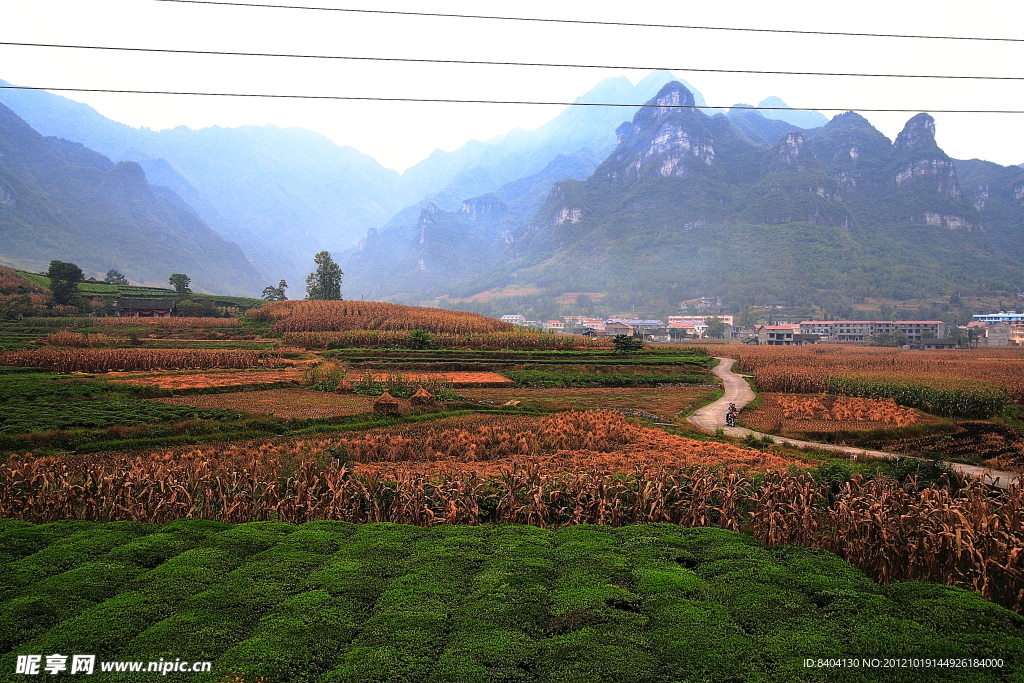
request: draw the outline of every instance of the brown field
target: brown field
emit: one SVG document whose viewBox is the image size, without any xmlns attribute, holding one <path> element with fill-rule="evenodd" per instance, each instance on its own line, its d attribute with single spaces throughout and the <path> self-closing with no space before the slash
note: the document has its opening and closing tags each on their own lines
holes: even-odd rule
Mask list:
<svg viewBox="0 0 1024 683">
<path fill-rule="evenodd" d="M 733 370 L 754 374 L 755 381 L 761 391 L 793 393 L 819 393 L 824 390 L 826 376 L 868 372 L 884 374 L 895 377 L 914 375 L 916 380 L 951 383 L 957 379 L 978 380 L 1006 388 L 1011 402 L 1024 404 L 1024 349 L 1001 348 L 949 351 L 908 351 L 890 348 L 835 345 L 816 345 L 803 347 L 749 347 L 731 346 L 722 350 L 722 355 L 739 359 Z"/>
<path fill-rule="evenodd" d="M 267 370 L 258 371 L 199 373 L 133 376 L 127 376 L 110 381 L 141 386 L 151 386 L 168 389 L 190 389 L 212 387 L 239 386 L 268 383 L 300 382 L 304 373 L 299 370 Z"/>
<path fill-rule="evenodd" d="M 507 388 L 469 389 L 460 390 L 459 394 L 470 400 L 500 405 L 510 401 L 520 401 L 521 406 L 534 406 L 549 410 L 598 410 L 605 409 L 628 410 L 641 410 L 658 416 L 667 422 L 675 422 L 678 415 L 688 413 L 713 399 L 717 389 L 710 387 L 618 388 L 569 388 L 527 389 L 511 387 Z"/>
<path fill-rule="evenodd" d="M 276 389 L 222 394 L 210 394 L 168 398 L 152 399 L 159 402 L 205 409 L 237 410 L 242 412 L 271 415 L 292 419 L 321 418 L 367 413 L 371 412 L 374 396 L 365 396 L 300 389 Z"/>
<path fill-rule="evenodd" d="M 412 372 L 408 373 L 402 372 L 373 372 L 373 381 L 378 382 L 383 382 L 401 375 L 402 379 L 409 382 L 445 382 L 457 387 L 464 386 L 474 386 L 494 384 L 505 385 L 512 385 L 513 381 L 503 376 L 493 372 L 446 371 L 444 372 Z M 361 376 L 354 372 L 349 372 L 349 381 L 361 382 Z"/>
<path fill-rule="evenodd" d="M 513 331 L 514 327 L 509 323 L 478 314 L 459 311 L 377 302 L 302 300 L 291 300 L 270 303 L 247 312 L 247 316 L 254 319 L 276 321 L 273 329 L 277 332 L 316 332 L 356 330 L 410 330 L 421 329 L 436 333 L 452 333 L 459 334 L 504 331 Z"/>
<path fill-rule="evenodd" d="M 430 423 L 371 430 L 355 438 L 337 440 L 352 463 L 354 473 L 392 479 L 411 472 L 452 477 L 470 475 L 480 477 L 496 476 L 518 467 L 532 467 L 547 473 L 593 471 L 628 473 L 641 469 L 680 469 L 695 466 L 720 467 L 749 472 L 784 471 L 791 466 L 808 466 L 817 462 L 719 443 L 697 441 L 628 423 L 620 414 L 610 411 L 565 412 L 544 418 L 472 416 L 468 418 L 451 418 Z"/>
<path fill-rule="evenodd" d="M 780 434 L 788 432 L 821 432 L 869 430 L 908 426 L 922 422 L 922 416 L 915 410 L 898 406 L 892 399 L 866 399 L 823 395 L 760 393 L 761 405 L 756 409 L 742 412 L 741 421 L 749 427 L 758 431 Z"/>
<path fill-rule="evenodd" d="M 176 329 L 215 328 L 241 328 L 241 320 L 234 318 L 193 317 L 127 317 L 96 317 L 89 320 L 90 324 L 102 326 L 119 327 L 128 327 L 133 326 L 142 327 Z"/>
<path fill-rule="evenodd" d="M 442 348 L 485 350 L 564 350 L 598 348 L 610 349 L 614 341 L 610 338 L 575 335 L 547 334 L 517 330 L 508 332 L 504 331 L 460 334 L 450 333 L 433 333 L 433 343 Z M 344 347 L 372 347 L 382 345 L 391 345 L 405 348 L 409 341 L 409 331 L 383 330 L 350 330 L 334 332 L 284 332 L 283 344 L 304 349 L 325 349 L 332 345 L 337 348 Z"/>
<path fill-rule="evenodd" d="M 65 349 L 46 348 L 37 350 L 0 352 L 0 366 L 43 367 L 54 372 L 65 373 L 75 372 L 100 373 L 115 371 L 141 371 L 167 369 L 195 369 L 276 367 L 284 364 L 280 355 L 276 352 L 231 350 L 227 351 L 196 349 Z"/>
</svg>

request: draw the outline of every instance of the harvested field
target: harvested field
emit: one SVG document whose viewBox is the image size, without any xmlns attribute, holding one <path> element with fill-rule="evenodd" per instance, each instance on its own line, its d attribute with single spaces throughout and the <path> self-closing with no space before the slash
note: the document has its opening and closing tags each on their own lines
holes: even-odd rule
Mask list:
<svg viewBox="0 0 1024 683">
<path fill-rule="evenodd" d="M 901 453 L 916 454 L 939 453 L 944 457 L 968 461 L 1013 472 L 1024 473 L 1024 430 L 1008 428 L 1002 425 L 983 422 L 961 422 L 956 425 L 956 430 L 947 434 L 937 434 L 920 437 L 894 440 L 865 441 L 866 447 Z"/>
<path fill-rule="evenodd" d="M 907 426 L 920 423 L 924 418 L 915 410 L 898 406 L 892 400 L 866 399 L 824 395 L 763 393 L 759 395 L 763 403 L 757 409 L 743 412 L 740 418 L 744 424 L 758 431 L 780 434 L 789 431 L 812 432 L 848 431 L 882 429 Z"/>
<path fill-rule="evenodd" d="M 435 383 L 440 382 L 449 383 L 456 387 L 475 387 L 493 385 L 512 385 L 513 381 L 503 376 L 493 372 L 450 371 L 452 372 L 423 372 L 403 373 L 393 372 L 372 372 L 373 382 L 385 382 L 400 375 L 403 380 L 409 382 Z M 354 382 L 361 381 L 361 375 L 351 371 L 348 376 L 349 380 Z"/>
<path fill-rule="evenodd" d="M 153 399 L 162 403 L 199 408 L 216 408 L 295 419 L 324 418 L 367 413 L 371 412 L 371 404 L 376 397 L 334 393 L 301 389 L 278 389 L 222 394 L 210 394 L 158 399 Z"/>
<path fill-rule="evenodd" d="M 151 386 L 168 389 L 195 389 L 211 387 L 237 386 L 270 383 L 300 382 L 304 373 L 299 370 L 269 370 L 262 371 L 228 372 L 152 375 L 118 378 L 110 381 L 141 386 Z"/>
<path fill-rule="evenodd" d="M 499 405 L 512 401 L 520 401 L 520 405 L 537 407 L 550 410 L 595 410 L 604 409 L 627 410 L 639 410 L 658 416 L 667 422 L 676 421 L 677 416 L 688 413 L 714 399 L 717 390 L 712 387 L 615 388 L 565 389 L 527 389 L 511 387 L 491 389 L 472 389 L 460 390 L 460 394 L 470 400 Z"/>
</svg>

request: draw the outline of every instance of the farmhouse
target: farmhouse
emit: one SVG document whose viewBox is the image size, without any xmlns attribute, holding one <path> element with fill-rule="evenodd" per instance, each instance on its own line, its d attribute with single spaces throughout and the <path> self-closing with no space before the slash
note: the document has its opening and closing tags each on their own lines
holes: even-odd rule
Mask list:
<svg viewBox="0 0 1024 683">
<path fill-rule="evenodd" d="M 170 317 L 177 301 L 173 298 L 161 299 L 143 299 L 122 297 L 118 300 L 116 308 L 118 316 L 127 317 Z"/>
</svg>

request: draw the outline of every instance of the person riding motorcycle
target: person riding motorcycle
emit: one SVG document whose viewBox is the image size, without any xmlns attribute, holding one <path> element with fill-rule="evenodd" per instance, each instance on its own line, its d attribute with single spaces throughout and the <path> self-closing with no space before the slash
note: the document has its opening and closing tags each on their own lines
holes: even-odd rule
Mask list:
<svg viewBox="0 0 1024 683">
<path fill-rule="evenodd" d="M 726 422 L 727 426 L 734 427 L 736 422 L 736 418 L 738 414 L 738 411 L 734 403 L 730 403 L 726 415 Z"/>
</svg>

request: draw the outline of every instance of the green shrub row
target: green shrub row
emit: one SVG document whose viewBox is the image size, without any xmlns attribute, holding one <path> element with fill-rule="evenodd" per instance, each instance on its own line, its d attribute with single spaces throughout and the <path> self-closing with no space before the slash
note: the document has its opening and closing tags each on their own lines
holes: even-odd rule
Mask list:
<svg viewBox="0 0 1024 683">
<path fill-rule="evenodd" d="M 829 552 L 793 546 L 766 547 L 751 537 L 716 528 L 683 528 L 663 523 L 623 527 L 579 525 L 556 530 L 507 525 L 490 527 L 424 527 L 320 521 L 294 526 L 271 522 L 237 525 L 183 520 L 162 526 L 97 524 L 91 526 L 0 524 L 0 544 L 17 565 L 52 548 L 84 548 L 83 533 L 97 536 L 91 559 L 25 587 L 21 594 L 0 604 L 8 654 L 0 656 L 2 671 L 12 671 L 16 653 L 94 652 L 102 660 L 213 660 L 211 674 L 169 674 L 163 678 L 211 683 L 233 673 L 269 683 L 355 682 L 444 683 L 526 682 L 615 683 L 826 681 L 1011 681 L 1024 674 L 1024 618 L 960 588 L 916 582 L 879 586 Z M 1002 658 L 1003 668 L 808 669 L 805 657 Z M 20 611 L 17 628 L 7 626 L 29 594 L 52 612 Z M 126 674 L 96 680 L 137 680 Z"/>
<path fill-rule="evenodd" d="M 712 375 L 645 374 L 583 373 L 553 372 L 534 370 L 506 372 L 501 373 L 521 386 L 540 388 L 579 387 L 627 387 L 648 386 L 660 384 L 701 384 L 712 383 L 714 379 Z"/>
<path fill-rule="evenodd" d="M 1007 401 L 1007 392 L 1000 387 L 976 384 L 969 386 L 940 388 L 894 378 L 890 380 L 857 377 L 829 376 L 826 380 L 827 393 L 873 399 L 893 399 L 897 404 L 918 409 L 934 415 L 984 419 L 1001 413 Z"/>
</svg>

